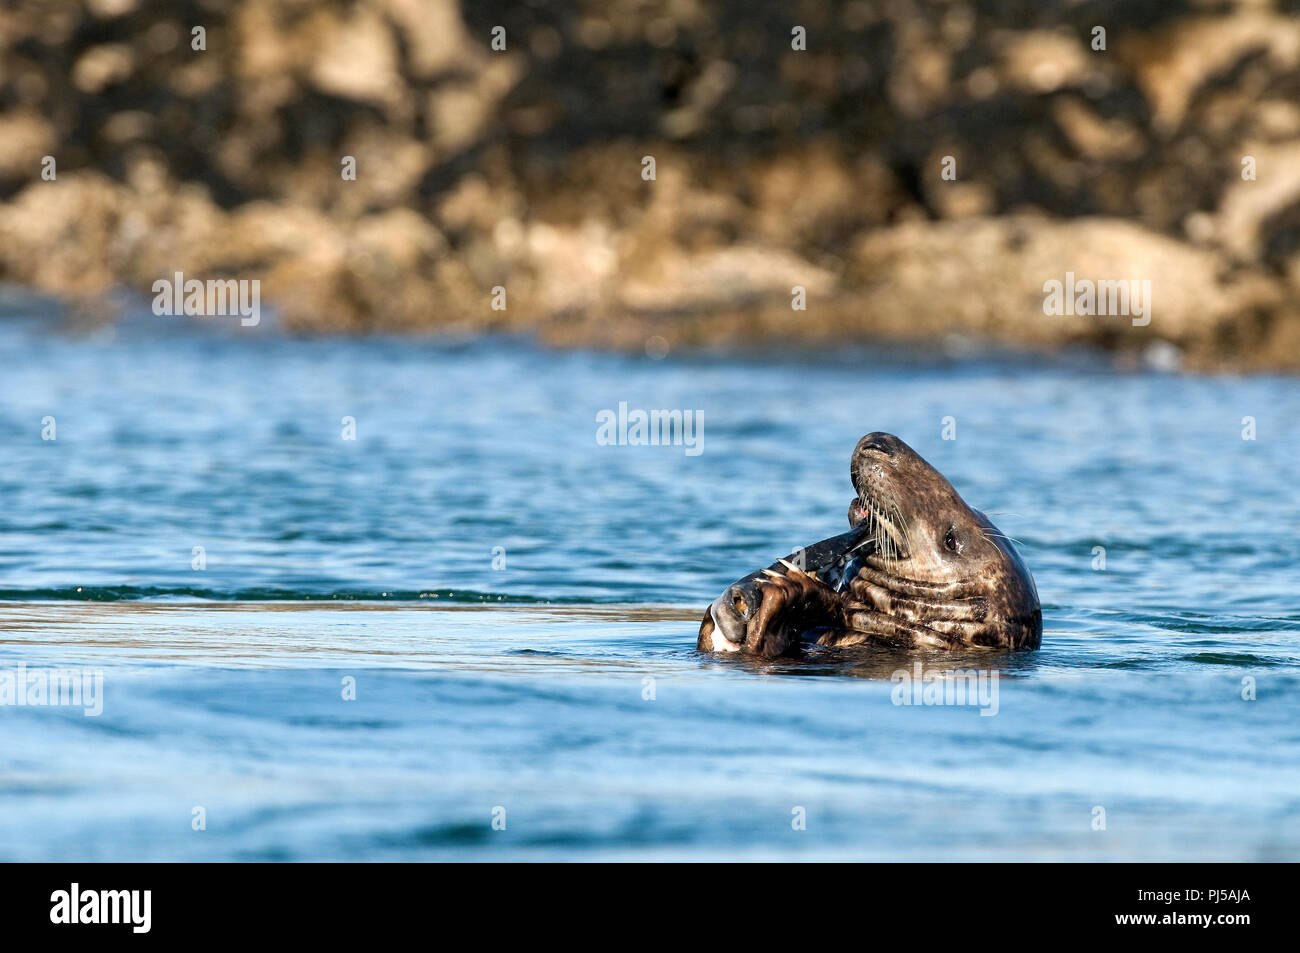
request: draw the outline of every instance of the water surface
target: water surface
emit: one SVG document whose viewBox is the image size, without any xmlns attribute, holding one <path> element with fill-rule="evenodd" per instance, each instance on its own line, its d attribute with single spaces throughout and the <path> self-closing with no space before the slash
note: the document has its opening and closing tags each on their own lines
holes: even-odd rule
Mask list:
<svg viewBox="0 0 1300 953">
<path fill-rule="evenodd" d="M 1097 361 L 884 352 L 647 358 L 547 351 L 519 341 L 290 340 L 273 331 L 176 325 L 137 315 L 112 330 L 73 334 L 44 317 L 0 319 L 0 668 L 69 666 L 103 672 L 103 714 L 91 718 L 72 708 L 0 707 L 0 855 L 6 859 L 909 858 L 1295 859 L 1300 841 L 1300 615 L 1295 584 L 1300 548 L 1294 491 L 1300 388 L 1293 380 L 1114 372 Z M 770 664 L 698 656 L 692 649 L 700 611 L 727 583 L 777 556 L 847 528 L 849 451 L 871 429 L 899 433 L 1020 544 L 1045 606 L 1044 648 L 1021 656 L 919 657 L 926 670 L 974 667 L 999 672 L 996 716 L 972 706 L 897 706 L 890 677 L 919 658 L 867 649 Z M 597 445 L 597 414 L 620 404 L 702 414 L 704 449 Z"/>
</svg>

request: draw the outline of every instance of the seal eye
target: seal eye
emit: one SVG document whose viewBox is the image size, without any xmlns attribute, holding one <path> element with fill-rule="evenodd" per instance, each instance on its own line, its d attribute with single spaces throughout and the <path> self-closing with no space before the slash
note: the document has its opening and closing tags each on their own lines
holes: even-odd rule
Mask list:
<svg viewBox="0 0 1300 953">
<path fill-rule="evenodd" d="M 954 554 L 960 554 L 963 545 L 956 535 L 955 528 L 950 527 L 946 535 L 944 543 L 947 550 Z"/>
</svg>

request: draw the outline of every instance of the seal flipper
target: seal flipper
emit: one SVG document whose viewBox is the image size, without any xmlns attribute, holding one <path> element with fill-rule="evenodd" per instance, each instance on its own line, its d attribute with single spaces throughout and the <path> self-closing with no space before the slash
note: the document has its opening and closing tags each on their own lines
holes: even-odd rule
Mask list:
<svg viewBox="0 0 1300 953">
<path fill-rule="evenodd" d="M 764 570 L 758 578 L 733 585 L 711 607 L 702 624 L 697 647 L 706 650 L 742 651 L 767 658 L 800 655 L 805 632 L 826 627 L 844 627 L 846 623 L 839 594 L 814 576 L 789 563 L 784 563 L 785 574 L 772 570 Z"/>
<path fill-rule="evenodd" d="M 841 598 L 856 575 L 860 559 L 873 550 L 874 537 L 868 527 L 862 526 L 795 551 L 766 569 L 755 571 L 732 584 L 712 603 L 702 619 L 696 646 L 700 651 L 742 651 L 771 656 L 797 653 L 807 631 L 817 628 L 844 626 Z M 797 580 L 797 584 L 785 585 L 785 581 Z"/>
</svg>

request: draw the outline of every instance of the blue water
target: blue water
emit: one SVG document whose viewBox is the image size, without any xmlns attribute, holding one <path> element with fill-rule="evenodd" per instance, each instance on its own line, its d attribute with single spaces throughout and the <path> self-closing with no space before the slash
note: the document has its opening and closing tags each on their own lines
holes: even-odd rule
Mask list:
<svg viewBox="0 0 1300 953">
<path fill-rule="evenodd" d="M 110 330 L 71 330 L 50 316 L 0 317 L 0 671 L 60 667 L 103 673 L 103 714 L 68 707 L 0 706 L 0 859 L 866 858 L 1295 859 L 1300 855 L 1300 524 L 1294 499 L 1300 386 L 1294 379 L 1118 373 L 1103 361 L 887 351 L 638 357 L 548 351 L 525 342 L 286 338 L 273 330 L 187 325 L 134 314 Z M 911 656 L 866 648 L 768 664 L 698 655 L 693 647 L 701 610 L 728 583 L 783 553 L 846 529 L 849 452 L 871 429 L 900 434 L 1019 543 L 1044 602 L 1044 648 L 1024 655 Z M 596 415 L 619 404 L 702 414 L 702 449 L 598 445 Z M 890 675 L 920 660 L 925 671 L 977 668 L 998 673 L 997 707 L 896 705 Z M 1243 417 L 1254 417 L 1257 439 L 1242 440 Z M 955 418 L 956 440 L 941 439 L 945 416 Z"/>
</svg>

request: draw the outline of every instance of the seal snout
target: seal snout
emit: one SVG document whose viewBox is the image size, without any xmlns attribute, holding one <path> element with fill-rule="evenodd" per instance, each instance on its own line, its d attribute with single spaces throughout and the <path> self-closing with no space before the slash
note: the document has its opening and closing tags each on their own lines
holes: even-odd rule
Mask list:
<svg viewBox="0 0 1300 953">
<path fill-rule="evenodd" d="M 855 458 L 859 455 L 874 451 L 891 457 L 901 450 L 904 445 L 900 439 L 891 434 L 883 432 L 874 432 L 861 438 L 854 453 Z"/>
<path fill-rule="evenodd" d="M 910 448 L 897 437 L 886 432 L 874 432 L 861 437 L 850 459 L 850 479 L 859 497 L 863 510 L 868 508 L 870 494 L 868 484 L 879 477 L 887 469 L 895 469 L 905 462 Z"/>
</svg>

